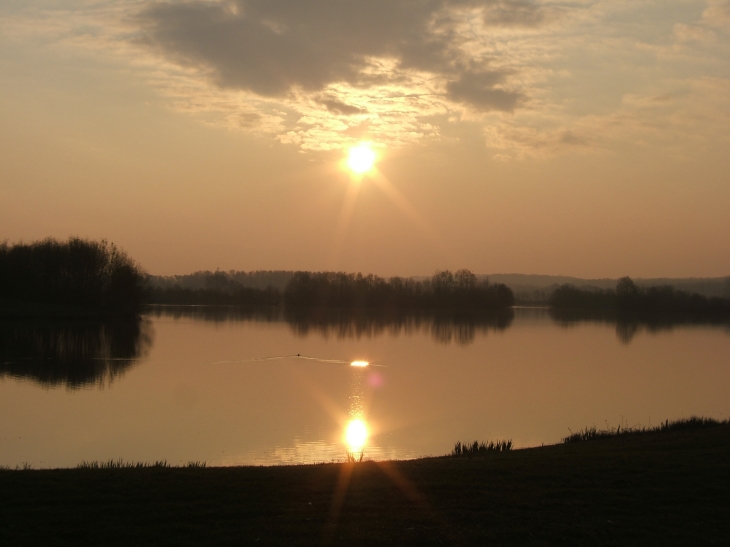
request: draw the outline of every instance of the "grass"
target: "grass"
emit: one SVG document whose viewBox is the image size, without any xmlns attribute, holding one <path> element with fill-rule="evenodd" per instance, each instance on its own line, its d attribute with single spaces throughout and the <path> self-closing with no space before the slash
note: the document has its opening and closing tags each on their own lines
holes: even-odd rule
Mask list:
<svg viewBox="0 0 730 547">
<path fill-rule="evenodd" d="M 493 452 L 504 452 L 512 450 L 513 446 L 512 440 L 492 441 L 491 440 L 487 442 L 481 442 L 475 441 L 471 444 L 467 443 L 456 442 L 453 450 L 450 455 L 455 457 L 462 456 L 469 456 L 484 455 Z"/>
<path fill-rule="evenodd" d="M 9 466 L 0 466 L 0 471 L 28 471 L 33 469 L 33 468 L 29 463 L 25 462 L 24 463 L 20 465 L 16 465 L 14 468 Z"/>
<path fill-rule="evenodd" d="M 364 457 L 364 449 L 359 452 L 355 452 L 347 451 L 345 458 L 345 463 L 355 463 L 362 462 Z"/>
<path fill-rule="evenodd" d="M 664 432 L 702 429 L 728 425 L 728 420 L 720 421 L 711 418 L 691 417 L 689 418 L 662 422 L 659 426 L 649 427 L 620 425 L 615 428 L 611 428 L 607 425 L 605 429 L 599 430 L 595 426 L 589 427 L 567 436 L 562 439 L 562 443 L 570 443 L 615 437 L 623 435 L 631 435 Z"/>
<path fill-rule="evenodd" d="M 149 468 L 170 468 L 174 467 L 178 468 L 182 467 L 191 468 L 203 468 L 207 467 L 207 462 L 192 461 L 183 466 L 172 466 L 165 460 L 161 460 L 153 462 L 124 462 L 121 458 L 116 460 L 110 460 L 106 462 L 91 461 L 91 462 L 84 461 L 75 468 L 80 469 L 128 469 L 132 468 L 136 469 Z"/>
<path fill-rule="evenodd" d="M 384 462 L 363 461 L 357 465 L 337 463 L 297 466 L 210 468 L 112 462 L 89 464 L 85 468 L 0 472 L 0 535 L 3 545 L 215 546 L 242 545 L 526 545 L 619 546 L 648 545 L 725 545 L 730 535 L 730 423 L 688 419 L 664 424 L 645 434 L 622 434 L 602 438 L 602 442 L 570 442 L 535 448 L 503 451 L 498 457 L 444 457 Z"/>
</svg>

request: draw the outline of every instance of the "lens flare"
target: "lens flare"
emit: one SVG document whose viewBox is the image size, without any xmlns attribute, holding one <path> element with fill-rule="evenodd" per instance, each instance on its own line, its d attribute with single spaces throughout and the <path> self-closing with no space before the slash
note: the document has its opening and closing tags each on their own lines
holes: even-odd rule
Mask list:
<svg viewBox="0 0 730 547">
<path fill-rule="evenodd" d="M 346 428 L 345 437 L 348 447 L 351 452 L 358 452 L 362 450 L 367 440 L 368 433 L 365 421 L 358 419 L 349 422 Z"/>
</svg>

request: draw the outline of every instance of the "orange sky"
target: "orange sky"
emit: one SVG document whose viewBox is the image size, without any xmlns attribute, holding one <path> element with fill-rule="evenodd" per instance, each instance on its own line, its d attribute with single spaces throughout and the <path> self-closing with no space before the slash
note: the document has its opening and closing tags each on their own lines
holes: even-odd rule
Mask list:
<svg viewBox="0 0 730 547">
<path fill-rule="evenodd" d="M 599 277 L 719 276 L 730 274 L 730 1 L 647 1 L 374 0 L 370 2 L 278 0 L 195 1 L 184 3 L 108 0 L 6 0 L 0 12 L 0 240 L 27 242 L 48 236 L 106 238 L 123 247 L 152 274 L 174 274 L 206 269 L 337 269 L 391 275 L 426 275 L 437 269 L 467 267 L 478 273 L 517 272 Z M 375 169 L 357 182 L 343 164 L 349 147 L 369 141 L 379 157 Z"/>
</svg>

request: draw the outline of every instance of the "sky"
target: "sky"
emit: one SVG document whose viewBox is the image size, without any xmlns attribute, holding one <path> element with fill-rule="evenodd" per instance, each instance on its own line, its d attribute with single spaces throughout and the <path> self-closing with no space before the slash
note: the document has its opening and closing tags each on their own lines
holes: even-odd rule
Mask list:
<svg viewBox="0 0 730 547">
<path fill-rule="evenodd" d="M 475 272 L 570 275 L 580 277 L 705 277 L 730 275 L 730 0 L 367 0 L 198 0 L 166 2 L 146 0 L 3 0 L 0 4 L 0 242 L 14 243 L 73 236 L 114 241 L 151 274 L 169 275 L 204 270 L 342 270 L 390 276 L 428 275 L 439 269 L 467 268 Z M 364 143 L 376 156 L 373 168 L 359 175 L 347 167 L 349 150 Z"/>
</svg>

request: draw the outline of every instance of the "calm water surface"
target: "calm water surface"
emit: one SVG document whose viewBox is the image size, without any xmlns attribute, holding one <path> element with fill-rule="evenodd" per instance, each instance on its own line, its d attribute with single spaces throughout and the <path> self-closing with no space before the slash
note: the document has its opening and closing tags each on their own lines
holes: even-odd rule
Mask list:
<svg viewBox="0 0 730 547">
<path fill-rule="evenodd" d="M 587 426 L 656 425 L 659 421 L 697 415 L 726 419 L 730 414 L 730 337 L 726 326 L 678 326 L 658 329 L 605 322 L 563 322 L 552 319 L 546 310 L 516 309 L 513 317 L 473 322 L 424 319 L 342 321 L 243 315 L 233 311 L 179 310 L 153 313 L 137 323 L 122 325 L 6 323 L 0 326 L 0 466 L 69 467 L 92 460 L 167 461 L 173 465 L 202 460 L 211 465 L 306 463 L 344 459 L 347 450 L 360 450 L 362 427 L 368 432 L 363 448 L 366 459 L 410 458 L 448 453 L 456 440 L 512 439 L 518 447 L 558 442 L 563 436 Z M 356 359 L 372 363 L 366 367 L 349 366 Z"/>
</svg>

